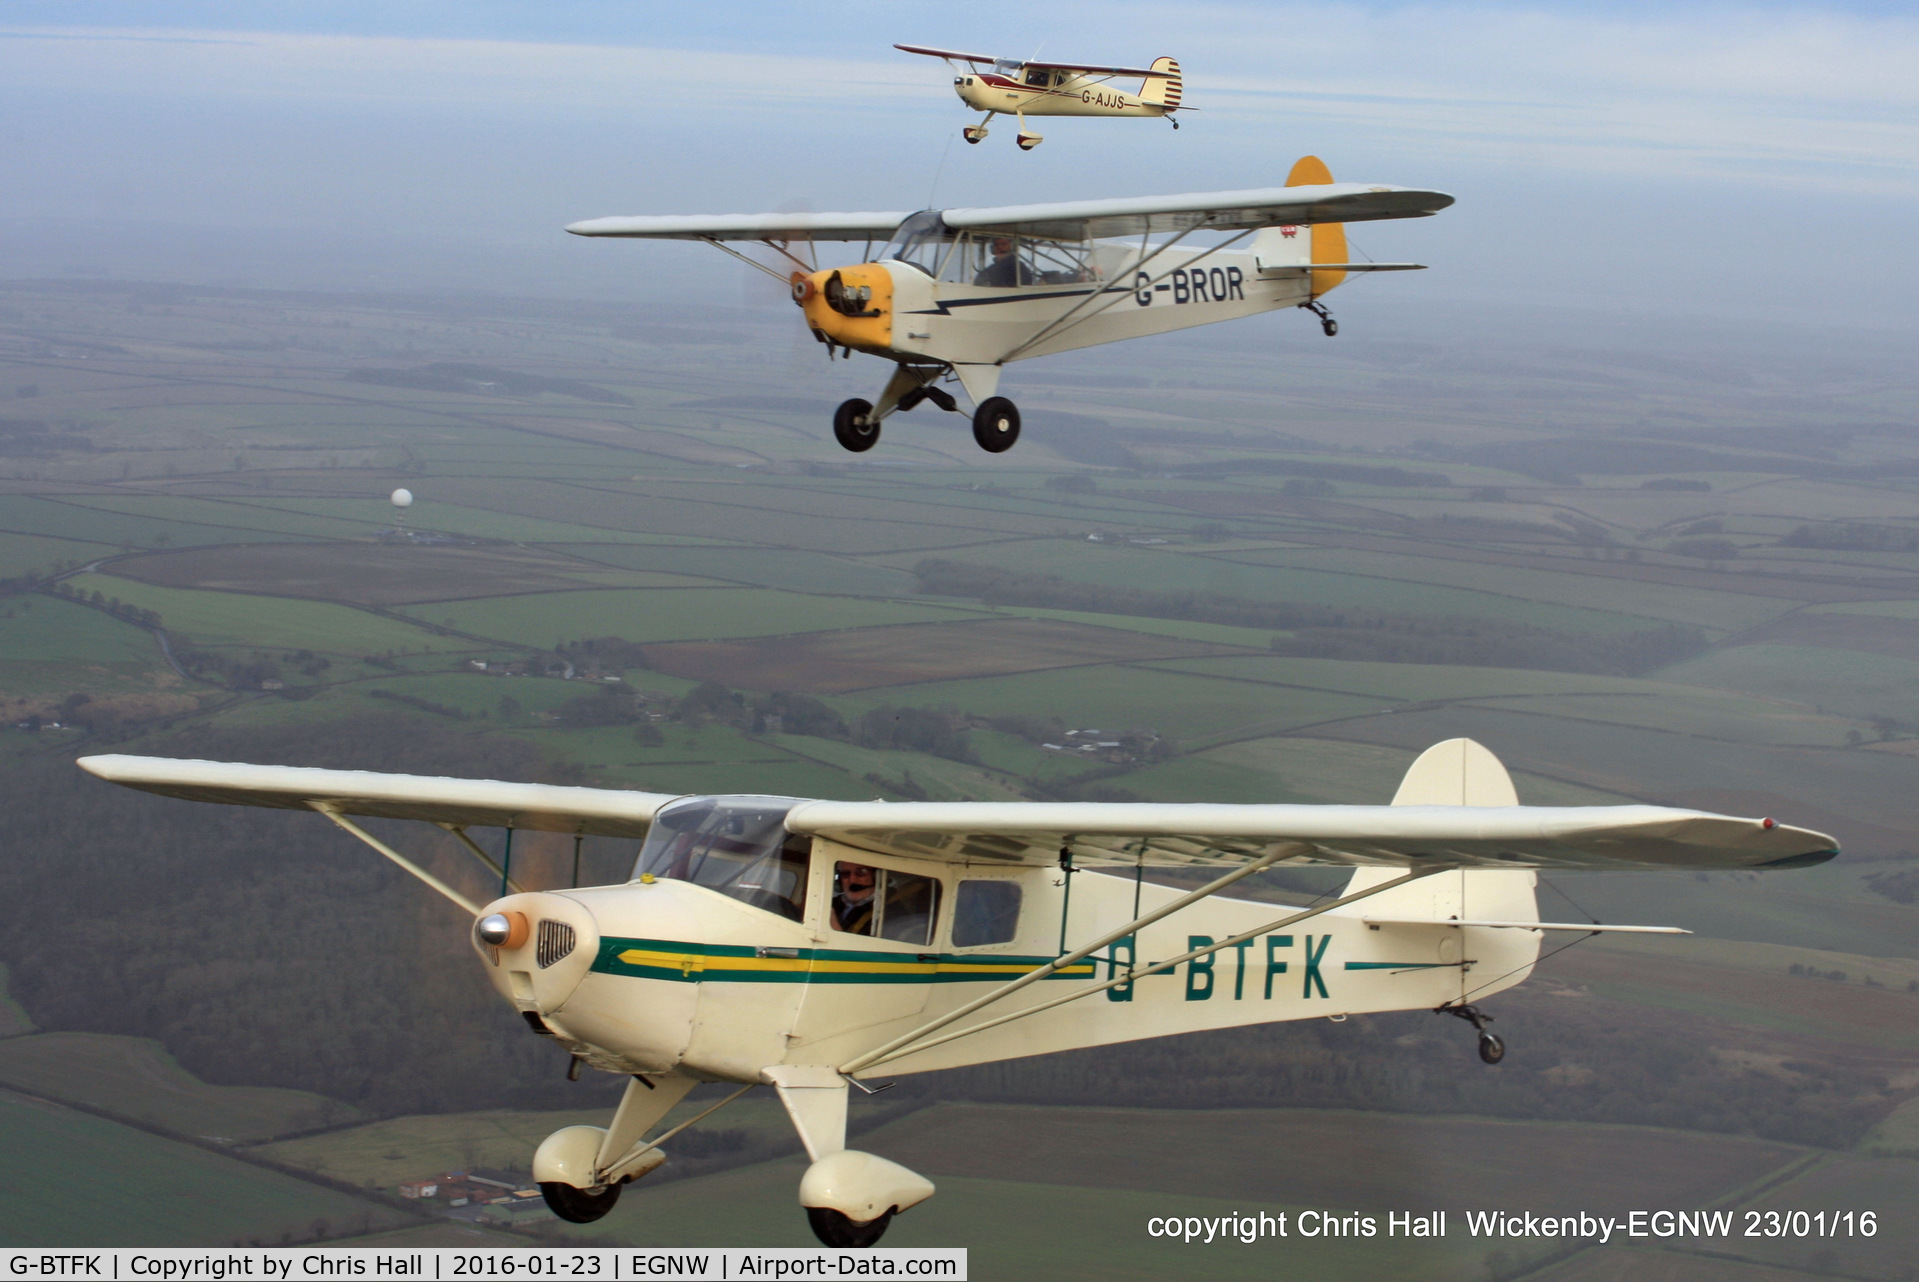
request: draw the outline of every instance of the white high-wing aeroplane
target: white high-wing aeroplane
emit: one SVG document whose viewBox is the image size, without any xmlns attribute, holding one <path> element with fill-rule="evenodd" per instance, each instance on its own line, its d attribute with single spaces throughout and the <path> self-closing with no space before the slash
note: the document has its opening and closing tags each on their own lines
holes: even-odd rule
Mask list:
<svg viewBox="0 0 1919 1282">
<path fill-rule="evenodd" d="M 1435 745 L 1413 763 L 1390 806 L 1112 803 L 884 803 L 749 796 L 691 796 L 115 755 L 82 758 L 82 768 L 121 785 L 189 800 L 318 811 L 456 904 L 491 983 L 536 1033 L 552 1037 L 580 1065 L 631 1077 L 610 1126 L 561 1128 L 538 1147 L 531 1168 L 555 1214 L 579 1223 L 605 1215 L 625 1184 L 659 1166 L 672 1136 L 758 1084 L 775 1089 L 812 1160 L 798 1191 L 815 1233 L 830 1246 L 871 1246 L 895 1216 L 931 1196 L 933 1184 L 899 1164 L 845 1147 L 848 1091 L 878 1073 L 903 1074 L 1206 1029 L 1368 1012 L 1430 1008 L 1471 1020 L 1487 1063 L 1505 1054 L 1475 1003 L 1528 977 L 1546 931 L 1687 933 L 1676 928 L 1540 922 L 1534 895 L 1536 870 L 1779 869 L 1821 863 L 1838 853 L 1831 837 L 1773 822 L 1652 806 L 1522 807 L 1499 760 L 1470 739 Z M 620 885 L 527 892 L 510 879 L 513 828 L 641 839 L 632 880 Z M 453 833 L 501 882 L 501 898 L 479 905 L 366 831 L 350 815 L 423 820 Z M 1295 908 L 1221 893 L 1260 869 L 1284 865 L 1351 865 L 1345 891 Z M 737 1083 L 740 1089 L 685 1123 L 648 1135 L 699 1082 Z M 1208 883 L 1186 892 L 1143 881 L 1145 867 L 1217 871 Z M 504 867 L 465 834 L 471 824 L 509 829 Z"/>
<path fill-rule="evenodd" d="M 1091 64 L 1025 61 L 896 43 L 896 50 L 940 58 L 955 67 L 954 88 L 964 104 L 987 113 L 980 123 L 961 130 L 966 142 L 977 143 L 988 137 L 988 125 L 995 114 L 1014 114 L 1021 122 L 1015 143 L 1030 152 L 1044 137 L 1027 131 L 1026 115 L 1166 118 L 1178 129 L 1174 113 L 1181 109 L 1183 85 L 1179 63 L 1170 57 L 1157 57 L 1147 69 Z M 1118 77 L 1141 77 L 1143 82 L 1136 95 L 1113 86 L 1111 82 Z"/>
<path fill-rule="evenodd" d="M 1003 452 L 1018 439 L 1022 419 L 1014 402 L 995 393 L 1007 362 L 1295 307 L 1313 311 L 1330 337 L 1338 328 L 1320 299 L 1352 273 L 1420 269 L 1419 263 L 1350 262 L 1343 223 L 1428 216 L 1454 203 L 1444 193 L 1362 183 L 1335 183 L 1323 162 L 1309 155 L 1293 165 L 1286 187 L 1018 206 L 898 212 L 609 217 L 573 223 L 566 230 L 580 236 L 704 241 L 788 283 L 815 338 L 832 354 L 860 350 L 896 365 L 876 404 L 857 398 L 842 402 L 834 416 L 835 437 L 849 451 L 869 450 L 878 440 L 883 419 L 927 401 L 956 412 L 957 400 L 937 383 L 954 379 L 974 403 L 973 431 L 981 448 Z M 811 247 L 818 241 L 866 241 L 867 260 L 822 270 Z M 788 276 L 729 247 L 728 241 L 759 241 L 795 268 Z M 1186 243 L 1199 232 L 1232 233 L 1215 246 Z"/>
</svg>

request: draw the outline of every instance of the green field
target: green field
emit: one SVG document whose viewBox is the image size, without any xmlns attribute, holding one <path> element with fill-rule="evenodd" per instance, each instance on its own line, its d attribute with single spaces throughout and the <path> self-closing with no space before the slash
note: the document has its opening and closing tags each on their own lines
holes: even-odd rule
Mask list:
<svg viewBox="0 0 1919 1282">
<path fill-rule="evenodd" d="M 770 590 L 714 588 L 659 591 L 585 591 L 569 593 L 560 602 L 545 594 L 409 607 L 401 613 L 481 636 L 545 649 L 569 641 L 612 636 L 635 642 L 695 640 L 771 635 L 974 617 L 958 610 L 923 605 L 816 597 Z"/>
<path fill-rule="evenodd" d="M 1659 621 L 1692 623 L 1719 631 L 1735 631 L 1753 626 L 1792 609 L 1795 603 L 1777 598 L 1682 588 L 1661 582 L 1584 572 L 1579 559 L 1568 557 L 1564 571 L 1448 559 L 1438 556 L 1393 555 L 1338 548 L 1231 553 L 1232 561 L 1414 585 L 1439 585 L 1597 611 L 1603 610 L 1639 618 L 1643 627 Z"/>
<path fill-rule="evenodd" d="M 159 665 L 161 656 L 148 630 L 115 618 L 103 611 L 72 602 L 36 595 L 0 602 L 0 665 L 56 664 L 146 668 Z M 102 581 L 81 575 L 83 585 Z M 118 579 L 109 585 L 117 596 Z"/>
<path fill-rule="evenodd" d="M 895 687 L 876 697 L 844 698 L 853 707 L 883 702 L 952 706 L 986 716 L 1044 711 L 1063 718 L 1070 726 L 1156 730 L 1192 747 L 1212 740 L 1268 734 L 1382 710 L 1383 701 L 1328 691 L 1272 688 L 1138 666 L 1106 665 L 1008 676 Z"/>
<path fill-rule="evenodd" d="M 1161 549 L 1091 545 L 1082 540 L 1051 540 L 966 549 L 946 559 L 1001 566 L 1029 573 L 1049 573 L 1074 581 L 1161 591 L 1189 590 L 1257 600 L 1284 600 L 1397 613 L 1415 613 L 1503 620 L 1576 633 L 1606 634 L 1655 626 L 1659 619 L 1529 600 L 1521 596 L 1397 580 L 1257 565 L 1210 554 L 1173 554 Z M 1501 581 L 1500 567 L 1484 567 L 1488 583 Z"/>
<path fill-rule="evenodd" d="M 442 636 L 406 622 L 342 605 L 289 598 L 164 587 L 103 575 L 81 577 L 75 585 L 85 590 L 98 589 L 126 603 L 159 612 L 167 631 L 192 644 L 216 646 L 253 645 L 351 655 L 469 650 L 473 641 Z"/>
<path fill-rule="evenodd" d="M 1822 647 L 1779 645 L 1751 645 L 1713 651 L 1662 670 L 1661 678 L 1680 683 L 1738 690 L 1856 717 L 1888 715 L 1904 720 L 1919 720 L 1919 662 L 1882 655 Z"/>
<path fill-rule="evenodd" d="M 519 1172 L 528 1171 L 534 1151 L 547 1136 L 564 1126 L 578 1125 L 606 1126 L 614 1108 L 610 1100 L 598 1108 L 552 1111 L 495 1111 L 393 1118 L 258 1147 L 250 1151 L 261 1158 L 366 1188 L 385 1188 L 448 1171 L 480 1167 Z M 701 1127 L 738 1131 L 759 1138 L 789 1139 L 792 1131 L 781 1106 L 770 1096 L 755 1095 L 730 1104 Z M 717 1102 L 703 1097 L 680 1104 L 661 1125 L 672 1126 Z"/>
<path fill-rule="evenodd" d="M 399 1212 L 209 1151 L 10 1092 L 0 1091 L 0 1193 L 8 1209 L 0 1219 L 0 1244 L 13 1247 L 146 1246 L 218 1245 L 241 1241 L 275 1242 L 397 1226 L 410 1218 Z"/>
<path fill-rule="evenodd" d="M 25 534 L 0 533 L 0 579 L 17 577 L 29 573 L 48 574 L 58 565 L 80 563 L 115 553 L 118 549 L 107 544 Z"/>
<path fill-rule="evenodd" d="M 270 1088 L 208 1085 L 180 1067 L 159 1043 L 150 1040 L 91 1033 L 58 1032 L 0 1040 L 0 1084 L 44 1097 L 75 1103 L 138 1123 L 217 1142 L 252 1141 L 321 1126 L 336 1126 L 356 1118 L 358 1109 L 308 1092 Z"/>
</svg>

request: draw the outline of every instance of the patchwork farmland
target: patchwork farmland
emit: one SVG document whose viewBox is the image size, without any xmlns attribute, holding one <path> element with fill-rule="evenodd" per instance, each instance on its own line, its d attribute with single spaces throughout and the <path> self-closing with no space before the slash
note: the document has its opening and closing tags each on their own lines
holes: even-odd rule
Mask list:
<svg viewBox="0 0 1919 1282">
<path fill-rule="evenodd" d="M 1903 361 L 1847 352 L 1878 371 L 1729 349 L 1674 372 L 1620 338 L 1495 362 L 1473 344 L 1350 335 L 1310 354 L 1274 330 L 1015 369 L 1027 438 L 994 459 L 930 407 L 891 419 L 874 455 L 841 454 L 823 426 L 846 376 L 778 362 L 743 366 L 710 336 L 763 324 L 749 312 L 664 331 L 620 309 L 30 283 L 0 288 L 0 788 L 20 856 L 0 868 L 0 1081 L 5 1151 L 124 1152 L 137 1178 L 88 1192 L 107 1212 L 75 1220 L 76 1171 L 43 1182 L 0 1162 L 9 1242 L 204 1241 L 446 1233 L 377 1190 L 473 1159 L 504 1163 L 553 1119 L 602 1115 L 606 1087 L 568 1083 L 476 985 L 460 924 L 309 824 L 102 793 L 67 763 L 101 749 L 587 782 L 609 787 L 846 797 L 1384 801 L 1419 748 L 1469 733 L 1510 763 L 1524 801 L 1652 801 L 1775 816 L 1837 833 L 1847 853 L 1831 866 L 1769 876 L 1552 878 L 1548 915 L 1670 922 L 1701 932 L 1677 943 L 1588 942 L 1553 960 L 1497 1010 L 1514 1054 L 1489 1076 L 1443 1022 L 1415 1015 L 1136 1047 L 905 1081 L 870 1143 L 930 1172 L 943 1190 L 888 1241 L 973 1244 L 977 1261 L 1095 1260 L 1113 1276 L 1162 1276 L 1196 1259 L 1132 1231 L 1147 1215 L 1293 1207 L 1630 1198 L 1604 1181 L 1632 1171 L 1661 1197 L 1736 1207 L 1764 1179 L 1767 1199 L 1848 1200 L 1911 1216 L 1912 1111 L 1919 1096 L 1919 845 L 1910 838 L 1919 774 L 1919 391 Z M 798 1241 L 785 1141 L 765 1108 L 746 1114 L 580 1241 Z M 1452 1244 L 1391 1258 L 1430 1277 L 1894 1277 L 1909 1237 L 1705 1257 L 1633 1246 L 1558 1257 Z M 1378 1275 L 1388 1257 L 1321 1242 L 1286 1260 L 1327 1277 Z M 524 840 L 515 867 L 549 885 L 570 876 L 570 842 Z M 540 375 L 540 391 L 416 374 L 446 364 Z M 1238 1247 L 1204 1256 L 1209 1275 L 1270 1274 L 1273 1256 Z M 586 842 L 585 877 L 624 878 L 632 843 Z M 1047 1240 L 976 1234 L 1014 1209 L 1064 1228 Z M 172 1182 L 183 1200 L 144 1212 L 140 1191 Z M 383 496 L 403 485 L 418 496 L 401 527 Z M 1340 1150 L 1375 1154 L 1358 1175 L 1326 1164 Z M 457 851 L 434 838 L 427 857 L 453 878 Z"/>
</svg>

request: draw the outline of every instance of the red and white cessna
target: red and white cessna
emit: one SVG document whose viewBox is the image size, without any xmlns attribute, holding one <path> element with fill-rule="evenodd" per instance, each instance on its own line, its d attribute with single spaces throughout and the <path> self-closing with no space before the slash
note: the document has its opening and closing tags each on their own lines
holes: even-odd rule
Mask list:
<svg viewBox="0 0 1919 1282">
<path fill-rule="evenodd" d="M 1178 129 L 1174 113 L 1181 109 L 1182 79 L 1178 62 L 1169 57 L 1158 57 L 1146 68 L 1055 62 L 1025 61 L 896 43 L 895 48 L 909 53 L 942 58 L 955 68 L 954 87 L 964 104 L 987 113 L 980 123 L 962 129 L 968 143 L 983 141 L 994 114 L 1014 114 L 1020 122 L 1016 145 L 1029 152 L 1044 139 L 1028 130 L 1025 116 L 1165 117 Z M 1136 95 L 1113 86 L 1113 79 L 1142 77 L 1142 84 Z"/>
</svg>

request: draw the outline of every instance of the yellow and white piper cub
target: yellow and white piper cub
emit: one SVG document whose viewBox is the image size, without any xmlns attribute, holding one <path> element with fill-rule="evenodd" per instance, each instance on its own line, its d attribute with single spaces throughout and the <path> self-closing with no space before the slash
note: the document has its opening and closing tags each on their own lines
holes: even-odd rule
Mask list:
<svg viewBox="0 0 1919 1282">
<path fill-rule="evenodd" d="M 605 1215 L 626 1184 L 658 1166 L 670 1137 L 758 1084 L 776 1090 L 812 1160 L 798 1192 L 815 1233 L 830 1246 L 871 1246 L 895 1216 L 932 1195 L 933 1184 L 899 1164 L 845 1147 L 848 1091 L 876 1073 L 903 1074 L 1228 1026 L 1409 1009 L 1444 1011 L 1472 1021 L 1488 1064 L 1505 1054 L 1475 1001 L 1523 982 L 1548 931 L 1686 932 L 1674 928 L 1540 922 L 1534 896 L 1535 870 L 1778 869 L 1821 863 L 1838 853 L 1831 837 L 1773 822 L 1651 806 L 1521 807 L 1505 768 L 1483 746 L 1460 738 L 1433 746 L 1412 765 L 1390 806 L 1113 803 L 889 803 L 647 793 L 112 755 L 82 758 L 82 768 L 121 785 L 191 800 L 318 811 L 434 888 L 465 912 L 487 977 L 535 1033 L 551 1037 L 581 1065 L 631 1078 L 609 1127 L 567 1126 L 538 1146 L 532 1170 L 555 1214 L 582 1223 Z M 527 891 L 465 835 L 469 824 L 640 839 L 632 880 L 620 885 Z M 453 832 L 502 884 L 501 898 L 479 905 L 364 830 L 349 815 L 422 820 Z M 1282 865 L 1351 865 L 1343 893 L 1296 907 L 1221 893 L 1250 874 Z M 697 1083 L 737 1083 L 740 1089 L 685 1123 L 648 1135 Z M 1185 892 L 1143 880 L 1146 867 L 1214 871 L 1212 880 Z"/>
<path fill-rule="evenodd" d="M 1026 115 L 1166 118 L 1177 129 L 1176 112 L 1182 109 L 1183 83 L 1179 63 L 1170 57 L 1158 57 L 1146 68 L 1055 62 L 1025 61 L 896 43 L 894 48 L 910 53 L 941 58 L 955 69 L 954 89 L 964 104 L 987 113 L 980 123 L 961 130 L 966 141 L 975 144 L 987 138 L 990 121 L 997 114 L 1014 114 L 1020 123 L 1015 143 L 1028 152 L 1044 141 L 1042 136 L 1028 131 Z M 1140 77 L 1143 83 L 1135 95 L 1113 85 L 1114 79 Z"/>
<path fill-rule="evenodd" d="M 895 364 L 877 402 L 849 398 L 834 413 L 835 438 L 849 451 L 865 451 L 877 443 L 884 418 L 926 402 L 957 412 L 957 400 L 940 382 L 955 382 L 974 403 L 973 433 L 988 452 L 1009 450 L 1021 432 L 1016 404 L 997 393 L 1002 368 L 1014 361 L 1291 308 L 1312 311 L 1329 337 L 1339 329 L 1321 299 L 1353 273 L 1421 269 L 1420 263 L 1350 262 L 1344 223 L 1430 216 L 1454 203 L 1445 193 L 1364 183 L 1335 183 L 1323 161 L 1308 155 L 1294 164 L 1285 187 L 984 208 L 881 212 L 608 217 L 573 223 L 566 231 L 583 236 L 704 241 L 787 283 L 814 337 L 833 353 L 861 351 Z M 822 269 L 815 248 L 820 241 L 865 241 L 866 260 Z M 790 275 L 747 256 L 726 242 L 759 242 L 784 258 Z M 1227 233 L 1216 245 L 1190 242 L 1199 233 Z"/>
</svg>

